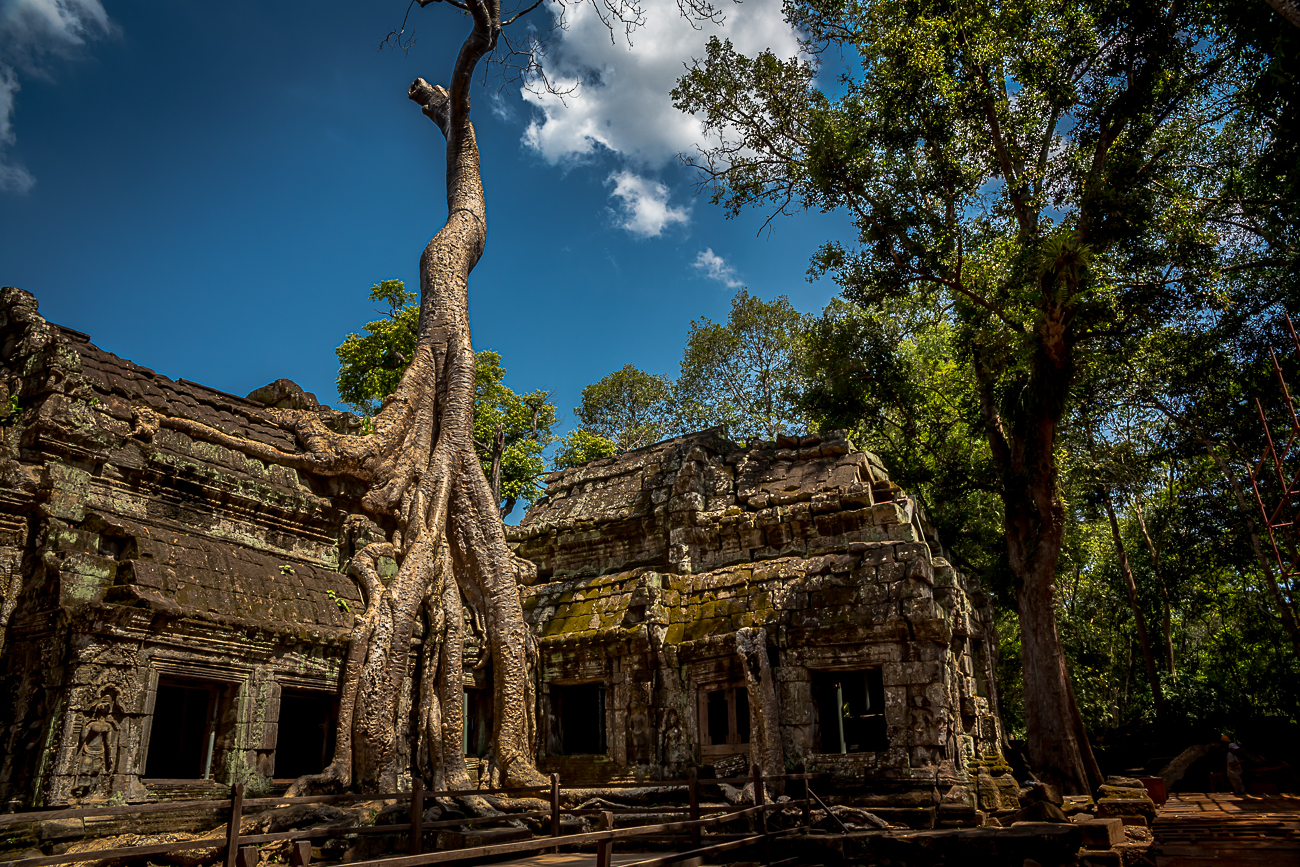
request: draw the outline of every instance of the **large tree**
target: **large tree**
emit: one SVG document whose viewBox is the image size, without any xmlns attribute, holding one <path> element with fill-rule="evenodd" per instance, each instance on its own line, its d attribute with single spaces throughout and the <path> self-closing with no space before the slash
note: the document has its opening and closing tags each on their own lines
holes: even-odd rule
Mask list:
<svg viewBox="0 0 1300 867">
<path fill-rule="evenodd" d="M 673 390 L 680 427 L 690 430 L 723 425 L 732 437 L 750 440 L 763 437 L 773 440 L 781 433 L 804 431 L 807 423 L 797 405 L 799 370 L 797 360 L 805 319 L 783 295 L 768 303 L 742 289 L 735 294 L 726 324 L 703 318 L 691 322 L 678 378 Z"/>
<path fill-rule="evenodd" d="M 745 57 L 716 38 L 674 91 L 678 106 L 700 115 L 716 139 L 695 161 L 731 214 L 745 207 L 843 209 L 856 224 L 858 245 L 828 244 L 814 259 L 814 273 L 833 273 L 849 298 L 868 308 L 921 298 L 952 322 L 957 358 L 968 367 L 1001 498 L 1009 566 L 1016 580 L 1027 733 L 1034 766 L 1070 791 L 1090 791 L 1099 779 L 1068 674 L 1055 613 L 1055 579 L 1068 517 L 1059 492 L 1059 441 L 1077 383 L 1095 362 L 1121 354 L 1126 342 L 1171 322 L 1194 323 L 1222 303 L 1223 274 L 1262 268 L 1261 246 L 1231 227 L 1242 206 L 1230 193 L 1243 155 L 1264 148 L 1269 132 L 1251 121 L 1241 95 L 1248 76 L 1215 29 L 1211 3 L 1026 0 L 953 4 L 944 0 L 792 0 L 786 11 L 806 36 L 807 59 L 841 47 L 854 60 L 839 97 L 820 91 L 816 63 L 803 58 Z"/>
<path fill-rule="evenodd" d="M 583 447 L 587 452 L 604 450 L 616 454 L 653 444 L 669 434 L 674 426 L 672 398 L 672 385 L 666 376 L 646 373 L 630 363 L 582 389 L 580 406 L 573 409 L 581 429 L 588 438 L 596 437 L 608 445 L 598 444 L 595 448 L 580 437 L 564 443 L 564 448 Z"/>
<path fill-rule="evenodd" d="M 470 789 L 462 749 L 463 654 L 468 622 L 482 624 L 482 651 L 489 658 L 494 692 L 492 747 L 486 758 L 493 782 L 517 785 L 543 782 L 535 768 L 532 669 L 537 651 L 522 613 L 518 587 L 535 569 L 507 548 L 497 504 L 474 448 L 475 355 L 471 347 L 468 311 L 468 281 L 486 243 L 486 213 L 475 130 L 470 120 L 470 94 L 474 70 L 497 46 L 504 22 L 500 0 L 447 0 L 467 13 L 473 25 L 456 58 L 447 88 L 416 79 L 408 94 L 445 138 L 447 218 L 421 255 L 418 324 L 408 366 L 363 435 L 345 435 L 327 428 L 313 412 L 266 409 L 267 416 L 296 433 L 303 451 L 287 452 L 191 421 L 143 414 L 141 425 L 161 424 L 272 462 L 316 474 L 351 478 L 366 490 L 360 502 L 365 514 L 349 522 L 350 572 L 363 589 L 366 605 L 355 621 L 343 671 L 335 756 L 324 773 L 296 781 L 293 791 L 351 786 L 371 791 L 394 791 L 407 764 L 435 788 Z M 423 633 L 413 672 L 410 668 L 412 638 Z M 381 581 L 380 572 L 395 565 L 395 573 Z M 403 688 L 409 674 L 415 679 L 409 692 Z"/>
</svg>

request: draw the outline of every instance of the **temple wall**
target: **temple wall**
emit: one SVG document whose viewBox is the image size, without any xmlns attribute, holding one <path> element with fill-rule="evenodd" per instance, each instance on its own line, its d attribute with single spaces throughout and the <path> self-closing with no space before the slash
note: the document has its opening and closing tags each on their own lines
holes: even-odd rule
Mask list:
<svg viewBox="0 0 1300 867">
<path fill-rule="evenodd" d="M 311 410 L 337 431 L 359 426 L 283 379 L 243 398 L 158 374 L 97 348 L 87 336 L 43 321 L 29 293 L 0 289 L 0 408 L 18 403 L 0 422 L 0 686 L 13 700 L 0 706 L 0 797 L 15 807 L 200 796 L 242 781 L 255 793 L 324 761 L 359 592 L 345 570 L 354 550 L 393 531 L 361 516 L 359 485 L 260 461 L 149 422 L 158 415 L 189 419 L 293 452 L 294 437 L 267 420 L 266 406 Z M 970 783 L 978 766 L 998 767 L 1000 735 L 991 654 L 996 647 L 991 606 L 974 581 L 952 570 L 918 506 L 890 480 L 879 460 L 836 435 L 789 438 L 742 449 L 714 429 L 549 476 L 546 495 L 507 536 L 517 552 L 537 564 L 537 579 L 519 592 L 538 641 L 537 750 L 540 769 L 559 772 L 566 785 L 676 776 L 690 767 L 728 777 L 756 762 L 772 773 L 803 766 L 832 776 L 846 786 L 875 785 L 910 803 Z M 490 667 L 479 667 L 476 645 L 465 652 L 467 755 L 482 755 L 491 729 Z"/>
<path fill-rule="evenodd" d="M 587 768 L 591 779 L 672 777 L 693 765 L 726 776 L 753 761 L 776 773 L 802 766 L 845 782 L 933 788 L 968 783 L 980 759 L 1000 756 L 1000 730 L 989 650 L 996 647 L 991 604 L 974 582 L 952 569 L 916 503 L 890 481 L 879 461 L 839 436 L 789 438 L 743 450 L 713 430 L 551 475 L 546 496 L 509 535 L 518 553 L 538 563 L 538 582 L 523 591 L 526 616 L 540 635 L 542 687 L 604 683 L 606 724 L 611 734 L 607 762 Z M 863 678 L 884 707 L 867 708 L 875 740 L 828 750 L 826 689 L 856 689 Z M 735 706 L 737 689 L 745 691 L 751 732 L 720 746 L 708 730 L 709 701 Z M 554 736 L 542 743 L 542 767 L 582 772 L 581 765 Z M 756 641 L 766 657 L 767 678 L 755 674 Z M 543 727 L 564 724 L 544 707 Z M 776 719 L 760 734 L 764 709 Z"/>
<path fill-rule="evenodd" d="M 334 700 L 353 615 L 362 603 L 355 584 L 340 571 L 361 528 L 353 517 L 357 492 L 167 430 L 141 431 L 140 408 L 193 419 L 293 451 L 293 438 L 257 415 L 262 404 L 166 377 L 100 350 L 83 335 L 43 321 L 28 293 L 0 289 L 0 404 L 17 397 L 20 408 L 0 425 L 0 641 L 0 682 L 12 701 L 0 707 L 0 798 L 31 805 L 165 797 L 173 784 L 143 785 L 152 741 L 175 735 L 174 726 L 201 728 L 208 740 L 191 735 L 182 769 L 191 788 L 245 782 L 254 791 L 267 788 L 273 778 L 282 691 Z M 176 697 L 206 703 L 205 713 L 167 714 Z"/>
</svg>

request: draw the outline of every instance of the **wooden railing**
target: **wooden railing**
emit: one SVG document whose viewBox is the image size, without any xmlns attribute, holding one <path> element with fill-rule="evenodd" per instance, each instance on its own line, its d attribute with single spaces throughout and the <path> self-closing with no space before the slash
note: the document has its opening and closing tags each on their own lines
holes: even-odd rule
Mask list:
<svg viewBox="0 0 1300 867">
<path fill-rule="evenodd" d="M 429 864 L 570 846 L 597 845 L 597 867 L 608 867 L 614 841 L 656 836 L 681 835 L 691 843 L 691 851 L 637 863 L 636 867 L 663 867 L 671 862 L 742 848 L 797 829 L 768 833 L 768 814 L 774 810 L 802 809 L 802 824 L 806 828 L 814 795 L 807 784 L 815 775 L 793 774 L 765 777 L 756 765 L 748 777 L 700 780 L 692 768 L 685 779 L 573 787 L 570 791 L 646 788 L 664 789 L 685 788 L 689 806 L 657 806 L 602 809 L 561 808 L 559 777 L 552 773 L 549 786 L 424 792 L 418 778 L 409 792 L 286 797 L 244 798 L 243 784 L 233 786 L 230 799 L 36 811 L 0 815 L 0 828 L 23 823 L 62 819 L 189 812 L 206 809 L 227 809 L 228 819 L 225 838 L 218 837 L 36 857 L 7 862 L 6 867 L 29 867 L 132 858 L 213 847 L 224 849 L 224 867 L 258 867 L 258 844 L 292 840 L 291 865 L 301 867 L 311 862 L 311 839 L 378 834 L 409 834 L 409 854 L 353 863 L 351 867 L 422 867 Z M 322 827 L 262 834 L 240 835 L 244 809 L 305 804 L 339 804 L 359 801 L 408 801 L 410 822 L 375 826 Z M 422 852 L 425 830 L 549 817 L 550 836 L 470 848 Z M 524 795 L 548 800 L 548 809 L 425 822 L 423 818 L 425 798 Z M 742 785 L 753 783 L 755 802 L 754 807 L 701 807 L 699 789 L 720 784 Z M 704 829 L 753 816 L 762 831 L 708 846 L 702 846 Z M 615 815 L 684 813 L 685 821 L 619 828 L 613 827 Z M 803 799 L 770 804 L 764 795 L 767 783 L 802 782 Z M 561 835 L 561 815 L 578 816 L 599 815 L 601 828 L 595 832 Z"/>
</svg>

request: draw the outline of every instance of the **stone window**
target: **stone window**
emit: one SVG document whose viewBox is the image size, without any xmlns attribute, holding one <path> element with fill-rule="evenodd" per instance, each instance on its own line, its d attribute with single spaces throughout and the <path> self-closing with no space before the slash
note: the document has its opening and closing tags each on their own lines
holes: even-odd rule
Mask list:
<svg viewBox="0 0 1300 867">
<path fill-rule="evenodd" d="M 989 698 L 992 692 L 988 680 L 987 671 L 982 664 L 985 658 L 982 640 L 974 639 L 971 643 L 970 651 L 972 659 L 977 695 L 984 698 Z"/>
<path fill-rule="evenodd" d="M 883 681 L 880 667 L 867 669 L 811 672 L 814 704 L 817 714 L 819 752 L 825 754 L 844 754 L 882 751 L 888 748 Z"/>
<path fill-rule="evenodd" d="M 331 694 L 284 690 L 280 699 L 275 761 L 275 776 L 279 778 L 295 778 L 323 771 L 333 757 L 339 700 Z"/>
<path fill-rule="evenodd" d="M 232 692 L 229 685 L 196 680 L 163 679 L 158 683 L 154 705 L 145 774 L 149 778 L 187 780 L 212 778 L 218 762 L 214 761 L 219 746 L 225 742 L 225 718 Z"/>
<path fill-rule="evenodd" d="M 464 690 L 463 709 L 463 730 L 464 754 L 468 757 L 485 757 L 490 749 L 493 723 L 494 698 L 492 689 L 482 688 L 468 688 Z"/>
<path fill-rule="evenodd" d="M 552 744 L 559 747 L 559 754 L 565 755 L 586 754 L 604 754 L 607 750 L 606 736 L 605 689 L 603 682 L 575 685 L 550 685 Z"/>
<path fill-rule="evenodd" d="M 749 697 L 747 688 L 742 685 L 707 685 L 699 691 L 700 756 L 703 760 L 748 752 L 750 733 Z"/>
</svg>

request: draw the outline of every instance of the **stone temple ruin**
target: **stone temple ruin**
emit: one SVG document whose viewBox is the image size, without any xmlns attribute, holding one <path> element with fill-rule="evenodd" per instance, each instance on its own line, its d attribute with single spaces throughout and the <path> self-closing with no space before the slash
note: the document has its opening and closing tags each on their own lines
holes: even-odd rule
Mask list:
<svg viewBox="0 0 1300 867">
<path fill-rule="evenodd" d="M 740 774 L 751 761 L 774 774 L 803 765 L 873 804 L 960 814 L 996 807 L 1000 788 L 1014 805 L 1016 789 L 1003 761 L 993 664 L 996 641 L 990 604 L 972 580 L 953 570 L 916 503 L 891 482 L 877 459 L 835 436 L 792 438 L 740 448 L 714 429 L 548 476 L 546 495 L 508 535 L 518 553 L 538 565 L 536 583 L 521 589 L 525 613 L 539 641 L 537 763 L 569 784 L 674 777 L 695 766 L 706 776 Z M 192 419 L 293 452 L 298 444 L 259 413 L 267 405 L 311 408 L 338 431 L 358 424 L 283 379 L 244 398 L 159 374 L 99 349 L 83 334 L 44 321 L 31 294 L 0 289 L 0 400 L 9 410 L 0 427 L 0 675 L 7 700 L 0 709 L 0 795 L 10 807 L 201 797 L 240 781 L 252 791 L 273 791 L 287 779 L 323 769 L 331 753 L 340 669 L 360 593 L 343 571 L 353 550 L 362 492 L 351 483 L 259 461 L 168 429 L 140 424 L 147 411 Z M 474 645 L 465 652 L 465 754 L 483 755 L 491 729 L 491 670 Z"/>
</svg>

